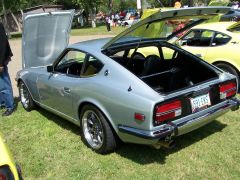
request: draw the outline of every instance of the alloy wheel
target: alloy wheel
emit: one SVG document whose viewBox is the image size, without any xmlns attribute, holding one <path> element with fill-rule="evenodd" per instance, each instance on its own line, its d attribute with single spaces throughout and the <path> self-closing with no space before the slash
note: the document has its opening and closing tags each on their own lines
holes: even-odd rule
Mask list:
<svg viewBox="0 0 240 180">
<path fill-rule="evenodd" d="M 29 98 L 29 94 L 27 89 L 25 85 L 26 84 L 21 83 L 20 86 L 20 96 L 21 102 L 24 107 L 24 108 L 28 108 L 29 106 L 30 99 Z"/>
<path fill-rule="evenodd" d="M 88 110 L 86 111 L 85 111 L 82 117 L 83 123 L 83 130 L 84 136 L 90 146 L 94 149 L 99 149 L 103 145 L 103 141 L 104 137 L 103 128 L 100 119 L 97 114 L 93 111 L 92 110 Z"/>
</svg>

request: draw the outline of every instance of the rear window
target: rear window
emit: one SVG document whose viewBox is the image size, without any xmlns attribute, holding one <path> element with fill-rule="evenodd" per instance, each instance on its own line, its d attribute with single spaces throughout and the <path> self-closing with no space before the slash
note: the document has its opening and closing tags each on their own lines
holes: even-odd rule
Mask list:
<svg viewBox="0 0 240 180">
<path fill-rule="evenodd" d="M 228 36 L 228 35 L 220 33 L 216 33 L 216 34 L 213 40 L 212 45 L 213 46 L 223 45 L 229 42 L 230 41 L 231 37 Z"/>
<path fill-rule="evenodd" d="M 151 22 L 153 23 L 144 24 L 136 29 L 117 40 L 116 43 L 124 42 L 129 41 L 134 41 L 142 39 L 149 39 L 154 38 L 152 39 L 159 38 L 166 38 L 176 32 L 183 28 L 187 27 L 191 24 L 202 20 L 199 18 L 194 18 L 190 19 L 189 17 L 184 17 L 181 19 L 177 19 L 161 21 Z M 176 35 L 178 36 L 179 37 L 184 34 L 182 32 Z"/>
</svg>

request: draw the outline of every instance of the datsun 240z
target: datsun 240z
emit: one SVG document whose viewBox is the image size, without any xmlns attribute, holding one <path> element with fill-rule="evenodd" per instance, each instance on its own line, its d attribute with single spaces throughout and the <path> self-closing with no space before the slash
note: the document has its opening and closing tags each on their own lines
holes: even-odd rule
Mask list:
<svg viewBox="0 0 240 180">
<path fill-rule="evenodd" d="M 23 45 L 23 70 L 17 73 L 17 79 L 21 102 L 24 108 L 29 111 L 38 106 L 54 113 L 70 121 L 80 127 L 82 140 L 93 150 L 102 154 L 112 152 L 116 147 L 119 139 L 124 142 L 157 146 L 171 144 L 174 137 L 190 132 L 210 122 L 230 110 L 236 110 L 239 106 L 239 102 L 235 97 L 238 87 L 235 76 L 225 72 L 194 55 L 166 41 L 185 29 L 183 28 L 173 32 L 168 31 L 167 24 L 176 19 L 189 19 L 189 23 L 186 28 L 196 25 L 220 13 L 225 13 L 230 10 L 224 7 L 208 8 L 190 8 L 158 12 L 139 22 L 112 39 L 100 39 L 82 42 L 68 46 L 69 34 L 73 15 L 73 11 L 69 11 L 35 14 L 26 14 L 24 18 Z M 147 48 L 158 48 L 159 56 L 150 53 L 147 57 L 129 56 L 130 52 L 136 53 L 139 48 Z M 155 33 L 149 33 L 149 29 Z"/>
</svg>

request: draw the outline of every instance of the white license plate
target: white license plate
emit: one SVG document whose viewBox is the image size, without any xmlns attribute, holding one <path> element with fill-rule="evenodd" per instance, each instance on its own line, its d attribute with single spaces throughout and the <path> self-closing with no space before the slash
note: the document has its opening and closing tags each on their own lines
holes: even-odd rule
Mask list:
<svg viewBox="0 0 240 180">
<path fill-rule="evenodd" d="M 209 93 L 208 94 L 202 95 L 194 98 L 190 98 L 191 105 L 192 109 L 192 112 L 195 112 L 206 107 L 211 105 L 211 103 Z"/>
</svg>

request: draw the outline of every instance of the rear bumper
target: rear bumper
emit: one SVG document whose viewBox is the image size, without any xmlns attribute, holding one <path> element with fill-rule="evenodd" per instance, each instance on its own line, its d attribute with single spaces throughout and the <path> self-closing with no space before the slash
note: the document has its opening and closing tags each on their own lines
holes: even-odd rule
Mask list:
<svg viewBox="0 0 240 180">
<path fill-rule="evenodd" d="M 231 110 L 233 111 L 238 109 L 240 105 L 240 101 L 236 98 L 232 98 L 202 111 L 188 116 L 174 121 L 170 123 L 154 128 L 154 130 L 150 131 L 138 129 L 121 125 L 118 126 L 119 131 L 122 133 L 132 135 L 137 137 L 140 138 L 152 140 L 157 140 L 162 139 L 168 137 L 179 136 L 199 128 L 204 125 L 214 120 L 218 117 Z"/>
</svg>

